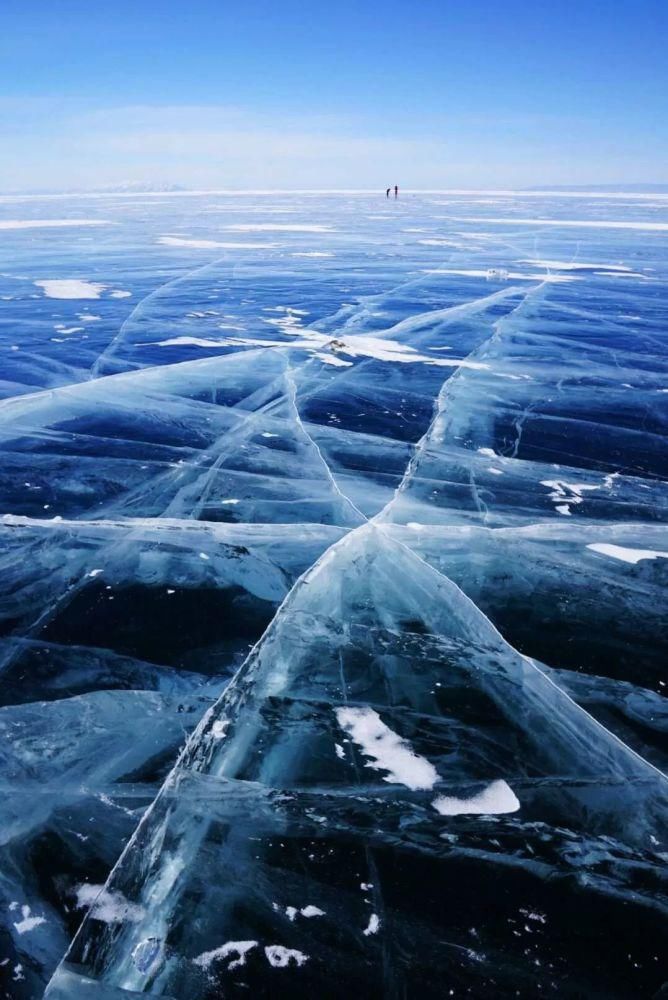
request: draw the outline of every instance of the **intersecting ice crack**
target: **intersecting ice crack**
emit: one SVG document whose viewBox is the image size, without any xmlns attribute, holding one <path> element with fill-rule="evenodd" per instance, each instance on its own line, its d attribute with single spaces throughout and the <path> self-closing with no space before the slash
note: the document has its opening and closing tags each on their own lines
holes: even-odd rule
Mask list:
<svg viewBox="0 0 668 1000">
<path fill-rule="evenodd" d="M 367 520 L 365 516 L 354 504 L 351 499 L 342 492 L 333 475 L 331 470 L 324 457 L 320 448 L 308 432 L 301 419 L 297 399 L 297 387 L 293 378 L 289 359 L 285 377 L 289 388 L 289 399 L 295 422 L 300 431 L 310 442 L 316 452 L 335 493 L 339 495 L 344 503 L 351 508 L 353 515 L 363 522 Z"/>
<path fill-rule="evenodd" d="M 655 749 L 624 722 L 655 713 L 650 691 L 582 673 L 547 648 L 563 617 L 579 625 L 592 608 L 581 576 L 601 581 L 596 613 L 608 615 L 611 663 L 617 626 L 651 646 L 654 582 L 664 551 L 650 498 L 642 496 L 659 443 L 654 396 L 636 401 L 645 431 L 619 425 L 625 462 L 590 460 L 585 443 L 615 426 L 609 415 L 625 400 L 615 384 L 639 382 L 661 340 L 641 331 L 627 342 L 622 289 L 598 310 L 592 274 L 549 285 L 536 275 L 573 258 L 564 248 L 532 252 L 521 232 L 509 241 L 476 232 L 439 275 L 427 237 L 408 261 L 365 267 L 293 263 L 287 244 L 276 254 L 225 256 L 172 277 L 140 300 L 96 359 L 87 382 L 27 393 L 0 405 L 0 432 L 9 443 L 8 461 L 32 451 L 35 465 L 83 487 L 77 496 L 63 489 L 47 508 L 63 520 L 45 521 L 40 506 L 2 521 L 0 532 L 34 540 L 35 575 L 44 569 L 53 591 L 2 647 L 5 680 L 15 683 L 26 647 L 58 656 L 59 623 L 90 607 L 109 574 L 112 602 L 139 580 L 167 617 L 182 585 L 207 592 L 260 595 L 270 610 L 232 659 L 199 658 L 219 674 L 191 718 L 225 691 L 201 721 L 108 879 L 109 898 L 130 900 L 143 920 L 128 926 L 87 918 L 51 988 L 59 999 L 81 989 L 130 989 L 195 997 L 218 988 L 243 964 L 243 977 L 290 975 L 314 996 L 328 954 L 328 981 L 346 984 L 350 993 L 387 991 L 407 978 L 402 955 L 444 976 L 443 944 L 494 978 L 515 949 L 488 939 L 473 953 L 449 913 L 437 936 L 426 911 L 409 919 L 394 874 L 419 883 L 417 856 L 464 861 L 445 875 L 455 898 L 473 899 L 480 887 L 457 885 L 484 858 L 532 872 L 554 885 L 587 873 L 589 889 L 628 900 L 650 897 L 631 873 L 654 824 Z M 132 782 L 105 767 L 90 779 L 83 790 L 69 777 L 59 788 L 63 811 L 86 789 L 136 807 Z M 565 525 L 541 480 L 571 483 L 585 498 Z M 472 821 L 482 802 L 490 809 L 501 777 L 509 790 L 495 817 Z M 359 713 L 358 739 L 335 721 L 342 705 Z M 227 956 L 237 943 L 254 943 L 245 963 L 196 957 Z M 419 788 L 409 770 L 416 759 L 436 782 L 435 789 Z M 506 612 L 515 602 L 536 625 L 530 634 Z M 590 367 L 604 388 L 583 406 Z M 269 966 L 266 955 L 305 957 L 297 964 Z M 311 907 L 324 915 L 316 921 L 286 919 Z M 442 816 L 435 801 L 449 803 L 464 819 Z M 532 260 L 528 280 L 514 284 L 517 267 Z M 416 908 L 430 899 L 430 890 L 409 895 Z M 59 807 L 43 794 L 37 812 Z M 260 287 L 263 268 L 271 276 L 270 291 Z M 347 983 L 365 967 L 369 980 Z M 372 272 L 380 293 L 367 295 Z M 375 721 L 380 740 L 369 753 Z M 573 593 L 554 586 L 567 577 Z M 620 789 L 616 805 L 605 788 Z"/>
<path fill-rule="evenodd" d="M 393 521 L 397 501 L 410 489 L 420 470 L 420 463 L 447 412 L 448 400 L 465 372 L 463 367 L 443 383 L 435 402 L 432 423 L 413 449 L 413 454 L 391 499 L 369 520 L 342 491 L 322 451 L 301 418 L 300 409 L 310 392 L 299 393 L 292 361 L 287 357 L 283 374 L 275 380 L 275 387 L 282 380 L 283 392 L 279 399 L 271 398 L 234 428 L 235 442 L 225 447 L 226 433 L 207 450 L 205 462 L 215 456 L 193 489 L 178 493 L 166 513 L 178 511 L 185 496 L 199 495 L 189 515 L 196 518 L 203 513 L 215 474 L 231 450 L 249 437 L 259 420 L 280 408 L 281 400 L 289 405 L 289 422 L 314 450 L 333 491 L 353 515 L 352 530 L 323 553 L 285 598 L 268 629 L 226 691 L 219 705 L 210 710 L 192 735 L 159 796 L 145 815 L 107 882 L 112 888 L 122 876 L 126 860 L 139 850 L 151 858 L 160 874 L 150 880 L 146 905 L 147 919 L 138 927 L 125 928 L 123 947 L 118 948 L 112 980 L 125 989 L 143 989 L 148 979 L 129 959 L 144 940 L 166 940 L 178 879 L 203 842 L 207 830 L 204 823 L 179 848 L 180 854 L 160 852 L 164 834 L 163 820 L 155 819 L 189 767 L 205 774 L 215 752 L 209 736 L 222 710 L 228 713 L 223 725 L 234 719 L 233 706 L 245 690 L 264 686 L 273 698 L 285 697 L 287 678 L 280 670 L 264 678 L 259 665 L 263 652 L 289 624 L 292 607 L 307 588 L 317 588 L 335 565 L 330 586 L 341 586 L 344 575 L 365 559 L 370 538 L 378 558 L 397 559 L 405 573 L 417 573 L 424 587 L 433 587 L 458 609 L 463 621 L 474 621 L 479 630 L 523 671 L 530 698 L 534 696 L 536 706 L 554 696 L 561 709 L 560 721 L 553 720 L 552 738 L 564 750 L 582 734 L 595 767 L 605 759 L 614 760 L 623 773 L 642 781 L 651 780 L 652 768 L 582 709 L 556 682 L 539 669 L 533 661 L 519 656 L 490 621 L 449 577 L 426 562 L 396 531 Z M 468 315 L 495 302 L 518 294 L 518 289 L 509 289 L 458 307 L 407 319 L 384 332 L 389 337 L 401 332 L 418 335 L 432 323 Z M 491 339 L 481 344 L 466 360 L 484 357 L 491 343 L 501 337 L 531 300 L 544 296 L 546 284 L 522 292 L 520 304 L 503 320 L 495 322 Z M 486 512 L 471 468 L 470 490 L 485 521 Z M 381 880 L 375 870 L 376 908 L 383 913 Z M 343 700 L 348 686 L 339 653 Z M 253 738 L 253 722 L 246 721 L 246 743 Z M 517 457 L 519 441 L 505 462 Z M 579 757 L 578 749 L 567 751 Z M 284 349 L 267 347 L 268 352 Z M 86 922 L 78 938 L 85 934 Z M 316 385 L 310 395 L 319 393 Z M 492 689 L 497 682 L 490 678 Z"/>
</svg>

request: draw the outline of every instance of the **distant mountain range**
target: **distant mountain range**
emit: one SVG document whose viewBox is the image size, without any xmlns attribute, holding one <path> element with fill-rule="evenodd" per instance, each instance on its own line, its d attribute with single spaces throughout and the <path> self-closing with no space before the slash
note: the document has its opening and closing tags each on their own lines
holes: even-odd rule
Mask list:
<svg viewBox="0 0 668 1000">
<path fill-rule="evenodd" d="M 111 193 L 156 193 L 179 192 L 189 190 L 185 187 L 177 184 L 149 182 L 133 181 L 118 184 L 99 187 L 94 189 L 96 192 Z"/>
<path fill-rule="evenodd" d="M 524 190 L 537 191 L 610 192 L 645 193 L 668 193 L 668 184 L 658 183 L 654 184 L 644 183 L 621 183 L 617 184 L 548 185 L 532 186 Z"/>
</svg>

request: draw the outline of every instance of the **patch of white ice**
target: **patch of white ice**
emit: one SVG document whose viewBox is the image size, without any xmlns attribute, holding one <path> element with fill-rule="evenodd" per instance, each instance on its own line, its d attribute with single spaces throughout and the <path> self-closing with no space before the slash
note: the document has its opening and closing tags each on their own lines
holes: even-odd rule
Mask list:
<svg viewBox="0 0 668 1000">
<path fill-rule="evenodd" d="M 248 223 L 230 225 L 225 227 L 228 231 L 249 232 L 269 231 L 276 232 L 294 232 L 317 233 L 333 232 L 333 227 L 315 224 Z"/>
<path fill-rule="evenodd" d="M 587 545 L 587 548 L 603 555 L 629 563 L 636 564 L 640 561 L 645 560 L 652 560 L 658 558 L 664 558 L 668 559 L 668 551 L 630 548 L 606 543 L 593 543 Z"/>
<path fill-rule="evenodd" d="M 577 227 L 600 229 L 622 229 L 644 231 L 668 231 L 668 223 L 664 222 L 640 221 L 567 220 L 563 219 L 520 218 L 464 217 L 452 218 L 456 221 L 479 224 L 483 223 L 495 225 Z"/>
<path fill-rule="evenodd" d="M 129 901 L 119 892 L 107 890 L 104 886 L 85 883 L 78 887 L 76 891 L 77 901 L 77 908 L 89 908 L 89 915 L 95 919 L 110 924 L 126 922 L 137 923 L 144 919 L 145 911 L 143 907 Z"/>
<path fill-rule="evenodd" d="M 246 954 L 259 945 L 257 941 L 229 941 L 218 948 L 205 952 L 193 959 L 194 964 L 202 968 L 208 968 L 215 961 L 233 956 L 237 956 L 226 967 L 231 970 L 246 964 Z"/>
<path fill-rule="evenodd" d="M 202 239 L 191 239 L 167 236 L 163 236 L 157 239 L 157 244 L 174 247 L 185 247 L 201 249 L 267 249 L 276 248 L 279 244 L 265 243 L 252 243 L 221 241 Z"/>
<path fill-rule="evenodd" d="M 35 285 L 43 290 L 46 297 L 57 299 L 98 299 L 106 286 L 100 283 L 77 279 L 51 279 L 34 281 Z"/>
<path fill-rule="evenodd" d="M 367 707 L 338 707 L 335 712 L 339 725 L 361 749 L 363 754 L 372 760 L 366 766 L 375 770 L 383 770 L 389 772 L 382 780 L 392 783 L 400 783 L 413 790 L 432 788 L 439 778 L 438 774 L 431 762 L 415 753 L 409 743 L 394 732 L 383 722 L 377 712 Z"/>
<path fill-rule="evenodd" d="M 22 919 L 13 925 L 19 935 L 22 935 L 31 931 L 42 924 L 46 923 L 46 919 L 42 916 L 31 916 L 31 907 L 28 905 L 23 905 L 21 908 Z"/>
<path fill-rule="evenodd" d="M 271 966 L 277 968 L 285 968 L 293 964 L 300 967 L 308 961 L 309 956 L 296 949 L 292 949 L 279 945 L 272 945 L 264 948 L 265 954 L 268 961 Z"/>
<path fill-rule="evenodd" d="M 516 812 L 520 807 L 520 803 L 510 786 L 504 780 L 500 779 L 490 783 L 488 787 L 472 797 L 467 799 L 445 796 L 438 796 L 431 805 L 442 815 L 489 814 L 502 814 Z"/>
<path fill-rule="evenodd" d="M 110 225 L 110 221 L 104 220 L 78 219 L 33 219 L 31 220 L 6 220 L 0 221 L 0 230 L 14 230 L 40 228 L 59 228 L 70 227 L 93 226 Z"/>
</svg>

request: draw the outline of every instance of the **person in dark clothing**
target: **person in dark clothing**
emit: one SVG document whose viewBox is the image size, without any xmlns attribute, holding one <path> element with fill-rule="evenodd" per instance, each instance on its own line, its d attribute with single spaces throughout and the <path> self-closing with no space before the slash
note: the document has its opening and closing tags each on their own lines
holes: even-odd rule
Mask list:
<svg viewBox="0 0 668 1000">
<path fill-rule="evenodd" d="M 386 197 L 389 198 L 390 194 L 391 188 L 388 187 L 386 190 Z"/>
<path fill-rule="evenodd" d="M 398 187 L 396 184 L 394 187 L 394 195 L 396 199 L 398 196 Z"/>
</svg>

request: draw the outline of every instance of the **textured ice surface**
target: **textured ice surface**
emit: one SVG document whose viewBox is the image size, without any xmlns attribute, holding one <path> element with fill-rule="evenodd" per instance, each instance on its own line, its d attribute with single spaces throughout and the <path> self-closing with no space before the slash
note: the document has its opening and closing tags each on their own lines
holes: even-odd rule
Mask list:
<svg viewBox="0 0 668 1000">
<path fill-rule="evenodd" d="M 665 981 L 666 663 L 668 324 L 668 199 L 409 195 L 394 202 L 363 195 L 209 195 L 2 200 L 0 207 L 0 623 L 1 703 L 0 971 L 9 997 L 77 998 L 266 996 L 270 997 L 653 996 Z"/>
</svg>

